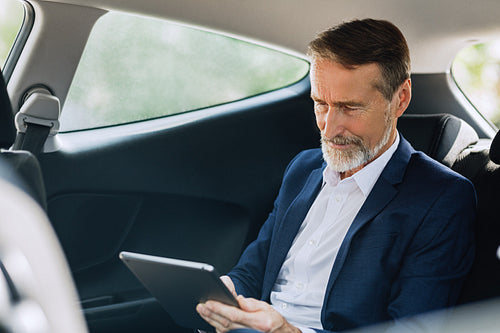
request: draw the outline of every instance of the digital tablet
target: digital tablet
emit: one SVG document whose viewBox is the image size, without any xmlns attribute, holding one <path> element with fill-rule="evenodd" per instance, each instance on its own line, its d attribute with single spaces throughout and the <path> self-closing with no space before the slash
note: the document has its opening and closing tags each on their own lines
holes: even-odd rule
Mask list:
<svg viewBox="0 0 500 333">
<path fill-rule="evenodd" d="M 208 264 L 135 253 L 127 252 L 121 252 L 119 257 L 170 315 L 178 325 L 190 328 L 214 331 L 212 327 L 200 317 L 195 308 L 198 303 L 213 300 L 219 301 L 229 305 L 238 306 L 236 299 L 220 279 L 214 267 Z"/>
</svg>

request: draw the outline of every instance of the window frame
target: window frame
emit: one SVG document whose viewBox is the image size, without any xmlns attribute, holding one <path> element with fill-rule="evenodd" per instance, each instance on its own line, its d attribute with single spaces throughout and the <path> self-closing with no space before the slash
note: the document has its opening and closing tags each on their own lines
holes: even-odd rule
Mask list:
<svg viewBox="0 0 500 333">
<path fill-rule="evenodd" d="M 35 19 L 35 12 L 31 4 L 25 1 L 20 1 L 24 8 L 24 15 L 21 27 L 8 54 L 6 59 L 4 68 L 2 68 L 2 72 L 4 77 L 5 82 L 8 83 L 11 77 L 17 63 L 24 48 L 33 28 Z"/>
</svg>

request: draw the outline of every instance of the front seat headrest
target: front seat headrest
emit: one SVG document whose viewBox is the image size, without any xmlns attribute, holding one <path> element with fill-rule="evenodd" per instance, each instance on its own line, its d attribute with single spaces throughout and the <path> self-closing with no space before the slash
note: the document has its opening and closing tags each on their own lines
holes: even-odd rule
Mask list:
<svg viewBox="0 0 500 333">
<path fill-rule="evenodd" d="M 497 164 L 500 164 L 500 131 L 498 131 L 491 144 L 489 153 L 490 159 L 493 162 Z"/>
<path fill-rule="evenodd" d="M 417 150 L 421 150 L 431 157 L 445 165 L 451 167 L 459 155 L 464 149 L 477 142 L 479 138 L 477 134 L 473 128 L 463 120 L 452 115 L 448 114 L 409 114 L 405 114 L 398 119 L 398 129 L 401 133 L 412 145 Z"/>
</svg>

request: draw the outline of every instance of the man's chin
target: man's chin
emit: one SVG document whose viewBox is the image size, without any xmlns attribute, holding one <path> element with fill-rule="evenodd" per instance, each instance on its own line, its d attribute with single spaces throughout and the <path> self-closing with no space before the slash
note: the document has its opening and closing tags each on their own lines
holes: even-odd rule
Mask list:
<svg viewBox="0 0 500 333">
<path fill-rule="evenodd" d="M 361 164 L 353 165 L 355 164 L 350 165 L 340 164 L 329 163 L 327 160 L 327 164 L 331 170 L 332 170 L 339 173 L 344 173 L 358 168 Z"/>
<path fill-rule="evenodd" d="M 323 152 L 323 158 L 326 162 L 330 169 L 340 173 L 349 171 L 357 168 L 365 163 L 366 163 L 364 156 L 359 156 L 348 158 L 341 156 L 332 156 L 328 153 Z"/>
</svg>

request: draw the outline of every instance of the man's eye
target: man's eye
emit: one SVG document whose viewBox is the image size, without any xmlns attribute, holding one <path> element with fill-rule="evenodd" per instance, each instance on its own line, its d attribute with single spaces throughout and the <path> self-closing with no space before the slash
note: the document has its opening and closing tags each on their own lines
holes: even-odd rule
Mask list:
<svg viewBox="0 0 500 333">
<path fill-rule="evenodd" d="M 327 112 L 328 110 L 328 105 L 324 103 L 315 103 L 315 111 L 317 112 L 324 113 L 322 112 Z"/>
<path fill-rule="evenodd" d="M 361 110 L 357 107 L 343 106 L 342 108 L 344 112 L 355 112 Z"/>
</svg>

